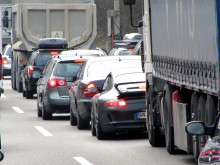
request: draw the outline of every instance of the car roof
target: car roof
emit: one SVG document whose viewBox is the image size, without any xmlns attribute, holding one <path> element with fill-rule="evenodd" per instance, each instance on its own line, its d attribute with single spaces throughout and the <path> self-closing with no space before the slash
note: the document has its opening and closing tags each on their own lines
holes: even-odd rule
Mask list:
<svg viewBox="0 0 220 165">
<path fill-rule="evenodd" d="M 143 71 L 141 67 L 140 65 L 140 67 L 136 67 L 130 68 L 126 67 L 119 70 L 118 69 L 116 70 L 112 70 L 111 73 L 112 74 L 115 76 L 122 74 L 135 73 L 143 73 Z"/>
<path fill-rule="evenodd" d="M 90 49 L 92 50 L 88 49 L 78 49 L 76 50 L 71 50 L 63 51 L 59 54 L 72 55 L 79 55 L 94 54 L 102 54 L 100 55 L 106 56 L 106 53 L 104 51 L 100 50 L 94 50 Z"/>
<path fill-rule="evenodd" d="M 113 60 L 141 60 L 141 57 L 140 56 L 130 55 L 126 55 L 124 56 L 108 56 L 96 58 L 91 58 L 87 60 L 87 63 L 98 61 L 107 61 L 110 60 L 108 61 Z"/>
<path fill-rule="evenodd" d="M 65 61 L 71 60 L 82 59 L 97 58 L 96 57 L 88 56 L 78 56 L 80 55 L 75 56 L 63 55 L 65 54 L 61 55 L 60 54 L 52 57 L 52 58 L 56 60 L 62 61 L 66 60 Z"/>
</svg>

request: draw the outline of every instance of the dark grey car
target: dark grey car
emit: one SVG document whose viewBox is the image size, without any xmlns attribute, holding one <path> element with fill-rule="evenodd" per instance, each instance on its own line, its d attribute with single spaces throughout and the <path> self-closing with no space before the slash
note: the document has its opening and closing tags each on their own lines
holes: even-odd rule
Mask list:
<svg viewBox="0 0 220 165">
<path fill-rule="evenodd" d="M 86 56 L 85 57 L 85 58 L 81 56 L 62 55 L 58 55 L 58 56 L 53 57 L 49 60 L 44 69 L 42 77 L 38 80 L 37 85 L 37 104 L 38 116 L 41 117 L 42 115 L 43 120 L 49 120 L 52 118 L 52 114 L 55 113 L 69 113 L 69 96 L 68 92 L 69 88 L 76 76 L 78 72 L 81 65 L 85 62 Z"/>
<path fill-rule="evenodd" d="M 125 67 L 125 66 L 130 67 L 140 67 L 141 65 L 141 57 L 139 56 L 132 56 L 128 55 L 130 56 L 111 56 L 89 59 L 83 64 L 77 76 L 77 79 L 73 84 L 69 91 L 70 101 L 70 124 L 73 125 L 77 125 L 78 130 L 79 129 L 84 129 L 89 128 L 89 124 L 91 117 L 91 100 L 94 95 L 98 92 L 93 90 L 96 88 L 100 89 L 102 86 L 107 75 L 114 69 L 119 69 Z"/>
</svg>

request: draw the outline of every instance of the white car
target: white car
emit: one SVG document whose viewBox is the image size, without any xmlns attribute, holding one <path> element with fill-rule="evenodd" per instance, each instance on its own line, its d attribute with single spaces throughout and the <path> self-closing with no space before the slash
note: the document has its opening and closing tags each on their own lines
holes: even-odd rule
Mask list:
<svg viewBox="0 0 220 165">
<path fill-rule="evenodd" d="M 60 54 L 60 55 L 64 54 L 62 55 L 67 55 L 80 56 L 87 55 L 85 56 L 91 55 L 93 56 L 96 55 L 98 56 L 96 57 L 107 56 L 107 55 L 103 50 L 99 49 L 95 50 L 85 49 L 77 49 L 75 50 L 62 51 Z"/>
<path fill-rule="evenodd" d="M 12 52 L 12 48 L 11 44 L 7 44 L 9 45 L 6 45 L 3 51 L 2 56 L 3 72 L 3 76 L 11 76 L 11 62 Z"/>
</svg>

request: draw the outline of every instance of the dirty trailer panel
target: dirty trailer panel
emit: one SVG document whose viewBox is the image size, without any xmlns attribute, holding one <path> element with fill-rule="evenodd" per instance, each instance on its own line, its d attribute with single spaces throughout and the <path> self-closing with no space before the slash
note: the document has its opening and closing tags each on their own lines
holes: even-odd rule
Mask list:
<svg viewBox="0 0 220 165">
<path fill-rule="evenodd" d="M 215 0 L 150 0 L 151 10 L 151 19 L 152 41 L 152 49 L 154 70 L 153 71 L 154 76 L 185 86 L 196 89 L 200 89 L 208 93 L 212 92 L 219 96 L 219 86 L 218 82 L 219 76 L 219 53 L 217 40 L 218 38 L 218 13 L 216 5 L 219 2 Z"/>
</svg>

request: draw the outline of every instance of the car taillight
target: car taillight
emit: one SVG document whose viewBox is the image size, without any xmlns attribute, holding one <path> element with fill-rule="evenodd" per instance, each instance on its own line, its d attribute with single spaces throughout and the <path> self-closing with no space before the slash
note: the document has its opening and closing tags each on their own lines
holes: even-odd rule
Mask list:
<svg viewBox="0 0 220 165">
<path fill-rule="evenodd" d="M 113 100 L 107 101 L 103 104 L 107 107 L 125 107 L 127 104 L 125 100 L 121 99 L 117 100 Z"/>
<path fill-rule="evenodd" d="M 56 55 L 60 52 L 56 51 L 51 51 L 50 54 L 52 55 Z"/>
<path fill-rule="evenodd" d="M 4 57 L 3 56 L 2 61 L 3 66 L 4 64 L 8 64 L 8 61 L 6 57 Z"/>
<path fill-rule="evenodd" d="M 31 78 L 33 75 L 33 73 L 34 69 L 31 65 L 28 69 L 28 74 Z"/>
<path fill-rule="evenodd" d="M 61 79 L 57 79 L 53 78 L 54 79 L 50 79 L 48 82 L 48 86 L 52 88 L 54 88 L 58 86 L 67 86 L 67 82 L 65 80 Z"/>
<path fill-rule="evenodd" d="M 84 97 L 92 97 L 98 93 L 97 90 L 97 89 L 94 83 L 89 83 L 86 87 L 83 94 Z"/>
</svg>

